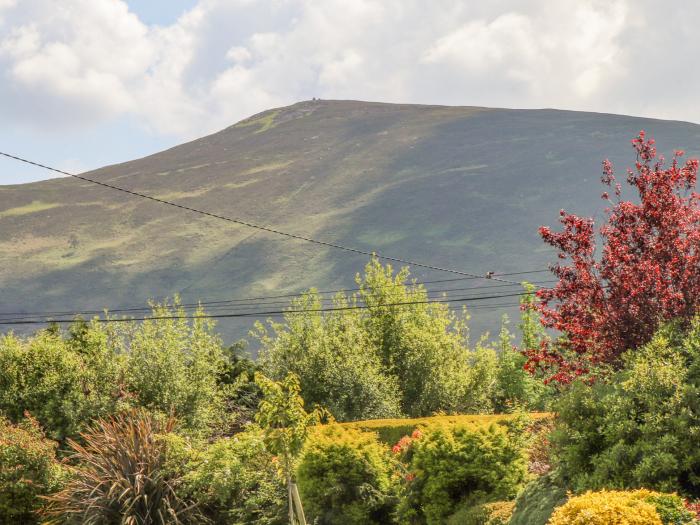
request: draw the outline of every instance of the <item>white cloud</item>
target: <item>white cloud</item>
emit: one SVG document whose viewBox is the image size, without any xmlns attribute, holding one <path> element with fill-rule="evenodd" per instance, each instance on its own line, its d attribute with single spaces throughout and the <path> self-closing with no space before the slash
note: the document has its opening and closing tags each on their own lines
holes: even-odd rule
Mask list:
<svg viewBox="0 0 700 525">
<path fill-rule="evenodd" d="M 149 66 L 154 56 L 153 47 L 148 38 L 147 29 L 122 3 L 114 1 L 75 0 L 63 3 L 29 0 L 5 11 L 5 24 L 12 28 L 0 42 L 0 73 L 3 77 L 0 92 L 8 103 L 0 109 L 4 113 L 23 120 L 36 120 L 43 125 L 54 123 L 70 126 L 112 117 L 134 109 L 135 100 L 130 88 Z"/>
<path fill-rule="evenodd" d="M 40 127 L 88 126 L 128 115 L 156 133 L 190 138 L 219 129 L 258 111 L 312 97 L 516 107 L 553 107 L 638 114 L 700 121 L 696 90 L 700 78 L 688 62 L 699 51 L 691 21 L 700 8 L 686 3 L 682 14 L 653 1 L 611 0 L 503 0 L 488 2 L 397 0 L 203 0 L 169 27 L 145 26 L 121 0 L 24 0 L 20 3 L 0 0 L 0 80 L 0 116 Z M 673 26 L 672 30 L 658 31 L 659 19 Z M 669 79 L 685 67 L 678 82 Z"/>
<path fill-rule="evenodd" d="M 227 58 L 234 62 L 239 63 L 247 62 L 252 59 L 252 55 L 249 50 L 245 47 L 241 46 L 233 46 L 226 54 Z"/>
</svg>

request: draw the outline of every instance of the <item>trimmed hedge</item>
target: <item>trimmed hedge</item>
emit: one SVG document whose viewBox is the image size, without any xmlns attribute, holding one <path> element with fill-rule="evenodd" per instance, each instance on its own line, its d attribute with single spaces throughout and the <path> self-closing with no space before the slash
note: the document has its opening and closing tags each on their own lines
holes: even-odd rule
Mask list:
<svg viewBox="0 0 700 525">
<path fill-rule="evenodd" d="M 486 428 L 495 423 L 502 425 L 518 416 L 514 414 L 504 414 L 500 415 L 441 415 L 421 418 L 403 419 L 384 419 L 368 420 L 340 423 L 341 426 L 368 432 L 377 432 L 380 441 L 392 446 L 404 436 L 411 435 L 416 428 L 422 428 L 434 425 L 439 425 L 451 427 L 457 426 L 471 428 Z M 552 417 L 551 413 L 530 413 L 529 416 L 534 419 L 539 419 Z"/>
</svg>

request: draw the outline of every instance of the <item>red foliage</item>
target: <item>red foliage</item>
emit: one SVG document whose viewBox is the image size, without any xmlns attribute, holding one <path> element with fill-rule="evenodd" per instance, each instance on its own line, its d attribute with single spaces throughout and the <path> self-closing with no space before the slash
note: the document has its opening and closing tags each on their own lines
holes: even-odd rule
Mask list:
<svg viewBox="0 0 700 525">
<path fill-rule="evenodd" d="M 622 352 L 646 343 L 662 322 L 674 319 L 687 321 L 695 315 L 700 304 L 700 196 L 694 191 L 699 163 L 694 159 L 681 164 L 682 151 L 676 151 L 670 167 L 665 167 L 663 156 L 657 157 L 654 140 L 646 140 L 642 130 L 632 142 L 637 154 L 635 170 L 628 170 L 627 182 L 639 195 L 637 203 L 621 199 L 622 188 L 615 178 L 612 164 L 607 159 L 603 163 L 602 182 L 613 190 L 617 200 L 612 201 L 606 191 L 602 196 L 611 204 L 605 211 L 605 222 L 598 232 L 602 240 L 602 253 L 596 258 L 596 232 L 592 218 L 583 218 L 561 211 L 559 216 L 564 231 L 554 233 L 549 227 L 540 227 L 540 233 L 544 241 L 557 249 L 561 262 L 551 267 L 559 281 L 553 288 L 538 290 L 536 308 L 539 312 L 542 324 L 563 334 L 555 343 L 543 342 L 539 348 L 526 348 L 528 370 L 546 370 L 550 380 L 566 383 L 576 376 L 589 374 L 594 367 L 603 363 L 615 363 Z"/>
<path fill-rule="evenodd" d="M 696 518 L 700 519 L 700 501 L 696 501 L 690 502 L 686 500 L 684 502 L 685 507 L 696 516 Z"/>
<path fill-rule="evenodd" d="M 412 436 L 403 436 L 392 448 L 392 452 L 395 454 L 403 454 L 409 451 L 412 446 L 414 441 L 420 439 L 422 436 L 422 432 L 417 429 L 413 431 Z"/>
</svg>

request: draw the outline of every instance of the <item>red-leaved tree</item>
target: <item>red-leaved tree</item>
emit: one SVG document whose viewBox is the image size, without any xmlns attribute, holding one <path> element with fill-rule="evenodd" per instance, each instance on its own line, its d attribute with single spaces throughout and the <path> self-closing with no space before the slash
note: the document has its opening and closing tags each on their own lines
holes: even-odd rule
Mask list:
<svg viewBox="0 0 700 525">
<path fill-rule="evenodd" d="M 540 347 L 524 349 L 528 359 L 526 367 L 531 371 L 544 370 L 550 380 L 566 383 L 576 376 L 587 375 L 597 364 L 616 364 L 621 353 L 647 343 L 662 322 L 674 319 L 687 322 L 697 313 L 700 301 L 700 196 L 694 191 L 698 169 L 698 159 L 680 163 L 683 151 L 676 151 L 670 166 L 666 167 L 662 156 L 657 157 L 653 140 L 647 140 L 642 130 L 632 142 L 637 154 L 636 169 L 627 171 L 627 182 L 639 195 L 635 202 L 622 199 L 621 186 L 616 180 L 609 159 L 603 162 L 602 182 L 611 188 L 616 197 L 614 202 L 606 191 L 602 196 L 611 204 L 606 210 L 604 223 L 598 232 L 602 241 L 602 253 L 596 254 L 596 231 L 593 220 L 560 211 L 561 232 L 553 232 L 549 227 L 540 227 L 540 233 L 544 241 L 557 249 L 560 262 L 551 268 L 559 280 L 552 289 L 539 289 L 535 306 L 545 327 L 558 331 L 562 336 L 553 342 L 543 341 Z"/>
</svg>

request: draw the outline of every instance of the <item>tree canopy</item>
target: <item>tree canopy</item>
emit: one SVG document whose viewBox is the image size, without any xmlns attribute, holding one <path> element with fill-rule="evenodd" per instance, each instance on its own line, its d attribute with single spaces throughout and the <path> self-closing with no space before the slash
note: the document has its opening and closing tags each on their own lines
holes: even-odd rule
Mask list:
<svg viewBox="0 0 700 525">
<path fill-rule="evenodd" d="M 544 368 L 551 371 L 551 379 L 568 383 L 572 378 L 587 374 L 600 364 L 619 363 L 619 357 L 625 350 L 637 348 L 647 342 L 663 322 L 676 319 L 687 325 L 700 307 L 700 198 L 695 189 L 699 160 L 693 159 L 681 164 L 682 151 L 676 151 L 669 167 L 665 165 L 663 156 L 657 156 L 655 144 L 642 130 L 632 142 L 637 156 L 634 170 L 627 171 L 627 183 L 637 195 L 637 200 L 624 200 L 622 186 L 616 180 L 610 160 L 603 161 L 602 183 L 613 189 L 615 200 L 606 191 L 601 196 L 611 204 L 605 211 L 604 224 L 596 230 L 593 219 L 560 211 L 563 232 L 554 232 L 548 226 L 539 229 L 543 240 L 557 249 L 560 262 L 551 268 L 560 281 L 552 288 L 539 290 L 537 308 L 544 326 L 564 334 L 553 344 L 543 341 L 540 345 L 527 348 L 530 369 Z M 596 254 L 596 235 L 603 241 L 600 256 Z"/>
</svg>

